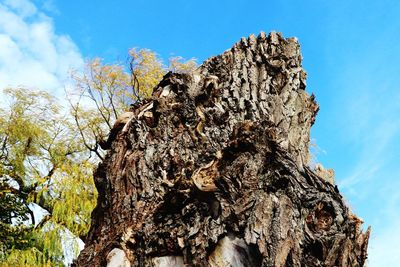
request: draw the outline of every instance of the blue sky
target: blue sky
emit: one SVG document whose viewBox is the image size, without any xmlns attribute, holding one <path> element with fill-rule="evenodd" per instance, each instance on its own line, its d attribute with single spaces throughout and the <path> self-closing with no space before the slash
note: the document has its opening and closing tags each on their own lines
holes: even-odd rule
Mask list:
<svg viewBox="0 0 400 267">
<path fill-rule="evenodd" d="M 33 86 L 60 93 L 67 80 L 69 67 L 80 68 L 87 58 L 98 56 L 109 62 L 125 60 L 129 47 L 150 48 L 166 60 L 171 56 L 194 57 L 200 62 L 227 49 L 241 37 L 262 31 L 279 30 L 286 37 L 297 36 L 301 44 L 305 70 L 309 73 L 307 90 L 314 93 L 321 108 L 312 132 L 315 157 L 326 167 L 335 169 L 337 182 L 352 209 L 373 228 L 369 251 L 370 255 L 369 266 L 395 266 L 400 260 L 400 253 L 396 253 L 400 245 L 400 163 L 400 63 L 399 43 L 400 39 L 400 1 L 393 0 L 367 1 L 302 1 L 296 0 L 278 1 L 209 1 L 158 1 L 152 0 L 118 1 L 0 0 L 0 87 L 23 84 Z"/>
</svg>

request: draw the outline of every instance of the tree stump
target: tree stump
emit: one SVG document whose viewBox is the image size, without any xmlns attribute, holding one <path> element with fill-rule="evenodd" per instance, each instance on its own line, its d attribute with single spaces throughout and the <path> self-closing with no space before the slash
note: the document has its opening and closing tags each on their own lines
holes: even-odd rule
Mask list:
<svg viewBox="0 0 400 267">
<path fill-rule="evenodd" d="M 192 73 L 168 73 L 154 90 L 153 95 L 133 111 L 133 116 L 117 134 L 105 159 L 95 171 L 95 183 L 99 193 L 97 206 L 92 214 L 92 225 L 86 241 L 86 246 L 75 263 L 78 266 L 364 266 L 367 256 L 367 247 L 370 230 L 362 234 L 360 227 L 362 221 L 350 212 L 336 186 L 315 173 L 307 164 L 309 157 L 310 130 L 319 107 L 313 96 L 306 93 L 306 73 L 302 68 L 299 42 L 294 38 L 284 39 L 281 34 L 272 32 L 267 36 L 263 33 L 256 37 L 243 38 L 227 51 L 206 61 Z"/>
</svg>

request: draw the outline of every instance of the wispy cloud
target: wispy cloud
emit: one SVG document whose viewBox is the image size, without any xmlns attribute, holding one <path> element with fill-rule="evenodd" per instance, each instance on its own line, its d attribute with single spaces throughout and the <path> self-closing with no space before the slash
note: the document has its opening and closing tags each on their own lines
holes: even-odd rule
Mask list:
<svg viewBox="0 0 400 267">
<path fill-rule="evenodd" d="M 344 190 L 347 190 L 355 186 L 360 183 L 364 183 L 372 179 L 377 178 L 377 174 L 385 167 L 385 162 L 392 152 L 390 147 L 395 141 L 400 129 L 400 125 L 393 122 L 384 120 L 384 121 L 369 122 L 368 127 L 364 127 L 358 137 L 359 143 L 361 147 L 361 151 L 356 164 L 348 175 L 339 181 L 339 187 Z"/>
<path fill-rule="evenodd" d="M 400 193 L 398 189 L 400 185 L 400 167 L 398 163 L 400 145 L 398 141 L 400 136 L 400 120 L 398 116 L 400 109 L 397 76 L 390 77 L 386 75 L 382 79 L 382 74 L 368 69 L 370 65 L 364 64 L 365 73 L 352 79 L 347 79 L 348 87 L 341 107 L 347 115 L 340 118 L 342 123 L 340 128 L 343 134 L 342 138 L 348 141 L 344 143 L 352 148 L 342 153 L 353 153 L 348 156 L 353 160 L 352 165 L 343 174 L 343 178 L 338 181 L 339 187 L 355 209 L 356 213 L 365 219 L 366 224 L 372 226 L 372 234 L 369 249 L 369 267 L 397 266 L 400 259 L 398 251 L 400 244 L 400 214 L 399 210 L 400 204 Z"/>
<path fill-rule="evenodd" d="M 54 14 L 60 14 L 60 12 L 56 5 L 55 6 L 54 0 L 43 0 L 42 8 L 46 11 Z"/>
<path fill-rule="evenodd" d="M 357 74 L 355 78 L 351 79 L 346 79 L 346 92 L 342 98 L 342 104 L 340 108 L 346 116 L 342 116 L 338 118 L 343 140 L 346 140 L 349 150 L 353 149 L 355 153 L 350 156 L 355 159 L 355 163 L 339 183 L 339 186 L 343 189 L 347 189 L 366 182 L 366 181 L 377 178 L 377 174 L 382 172 L 383 168 L 389 169 L 393 170 L 393 166 L 388 165 L 388 161 L 398 153 L 395 147 L 400 134 L 400 120 L 398 116 L 400 109 L 398 102 L 400 98 L 400 94 L 397 89 L 397 82 L 396 77 L 387 78 L 383 81 L 381 75 L 377 75 L 374 68 L 366 66 L 364 72 Z"/>
<path fill-rule="evenodd" d="M 9 86 L 17 86 L 22 85 L 51 91 L 57 95 L 62 94 L 64 84 L 68 76 L 68 71 L 72 68 L 80 68 L 83 64 L 83 59 L 77 47 L 68 35 L 56 33 L 52 19 L 42 12 L 31 2 L 27 0 L 5 0 L 0 2 L 0 90 Z"/>
</svg>

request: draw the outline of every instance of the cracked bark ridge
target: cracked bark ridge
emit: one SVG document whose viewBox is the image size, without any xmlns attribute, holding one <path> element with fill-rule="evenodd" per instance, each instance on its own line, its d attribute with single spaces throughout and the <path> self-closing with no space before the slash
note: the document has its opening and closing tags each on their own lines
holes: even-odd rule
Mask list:
<svg viewBox="0 0 400 267">
<path fill-rule="evenodd" d="M 351 213 L 335 186 L 319 176 L 307 167 L 310 130 L 319 107 L 313 97 L 306 93 L 306 74 L 301 65 L 300 46 L 295 38 L 284 39 L 279 33 L 263 34 L 243 38 L 223 54 L 206 60 L 194 73 L 168 73 L 154 90 L 152 98 L 145 101 L 133 111 L 132 117 L 117 135 L 106 158 L 95 171 L 95 182 L 99 193 L 98 204 L 92 214 L 92 225 L 86 241 L 86 246 L 76 262 L 77 266 L 115 266 L 110 263 L 119 260 L 112 255 L 120 255 L 120 266 L 238 266 L 364 266 L 367 256 L 369 229 L 363 234 L 360 229 L 361 220 Z"/>
</svg>

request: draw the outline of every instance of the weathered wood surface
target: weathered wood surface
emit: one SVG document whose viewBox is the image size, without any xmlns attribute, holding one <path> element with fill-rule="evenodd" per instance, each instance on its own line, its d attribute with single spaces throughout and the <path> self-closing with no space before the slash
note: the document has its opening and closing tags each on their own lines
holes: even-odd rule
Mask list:
<svg viewBox="0 0 400 267">
<path fill-rule="evenodd" d="M 361 221 L 351 213 L 335 186 L 320 177 L 307 167 L 310 130 L 318 110 L 314 97 L 305 93 L 306 74 L 302 68 L 299 44 L 295 38 L 284 39 L 280 34 L 272 33 L 268 36 L 262 33 L 257 37 L 252 35 L 247 39 L 243 38 L 229 50 L 204 62 L 194 73 L 184 74 L 168 73 L 155 89 L 152 98 L 143 102 L 113 142 L 110 151 L 95 173 L 95 182 L 99 193 L 98 204 L 92 215 L 92 226 L 86 241 L 86 246 L 75 263 L 79 266 L 112 266 L 110 262 L 121 256 L 121 266 L 236 266 L 363 266 L 366 260 L 369 229 L 365 234 L 360 231 Z"/>
</svg>

